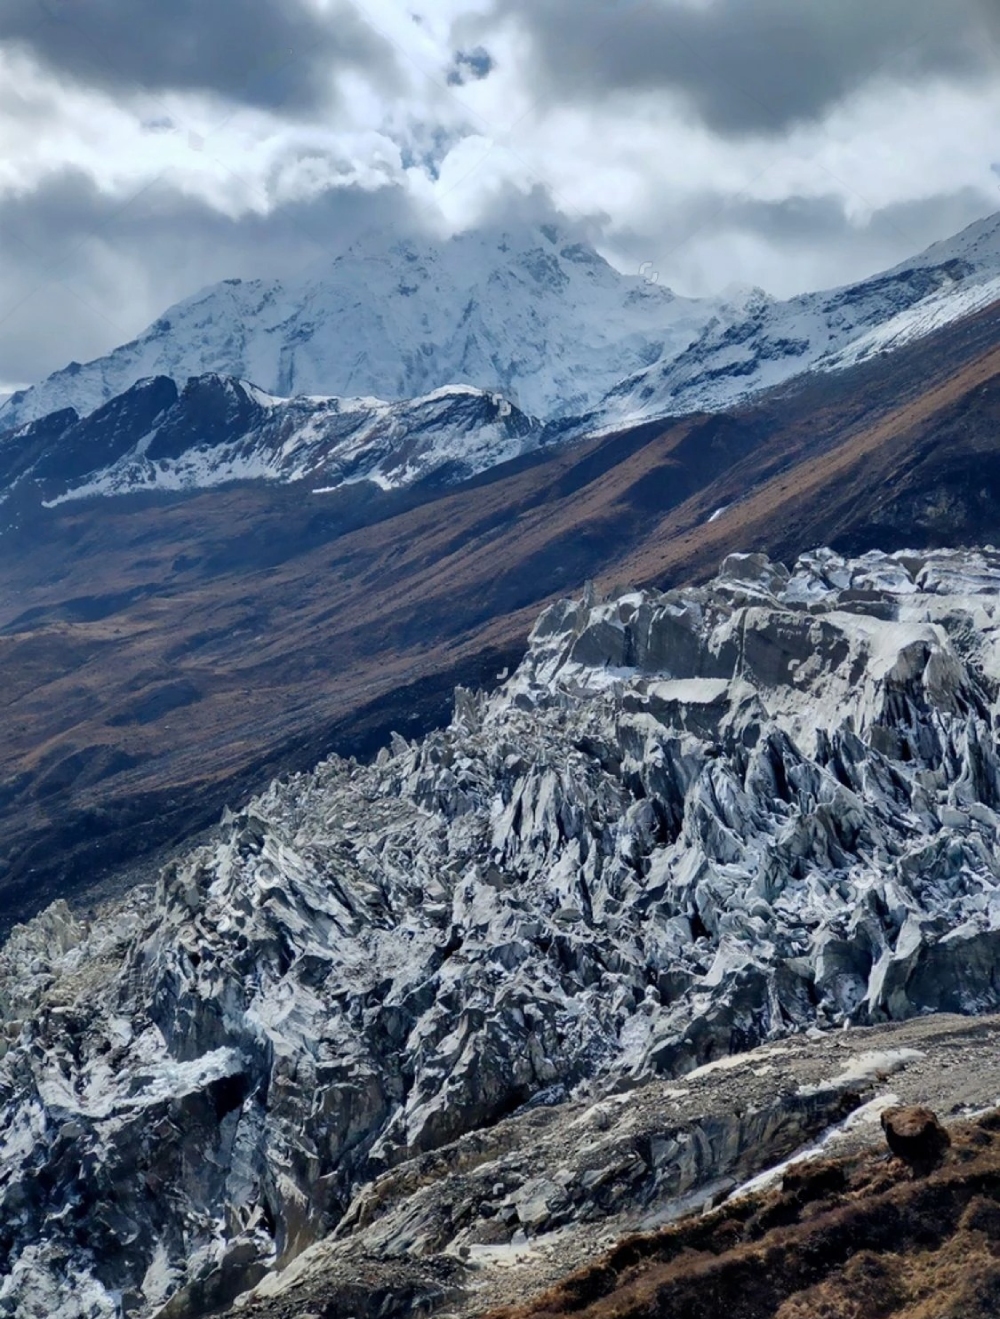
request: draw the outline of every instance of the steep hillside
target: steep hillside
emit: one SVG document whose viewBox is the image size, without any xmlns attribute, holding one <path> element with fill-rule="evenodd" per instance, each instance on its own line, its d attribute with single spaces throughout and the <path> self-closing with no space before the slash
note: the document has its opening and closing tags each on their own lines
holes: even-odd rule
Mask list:
<svg viewBox="0 0 1000 1319">
<path fill-rule="evenodd" d="M 886 1166 L 884 1153 L 874 1148 L 860 1155 L 791 1166 L 777 1189 L 744 1197 L 699 1220 L 695 1218 L 655 1236 L 632 1238 L 534 1301 L 492 1312 L 489 1319 L 553 1319 L 570 1314 L 585 1319 L 713 1319 L 722 1312 L 736 1319 L 989 1319 L 1000 1311 L 1000 1115 L 996 1111 L 954 1125 L 945 1166 L 918 1180 L 899 1159 Z"/>
<path fill-rule="evenodd" d="M 797 553 L 805 540 L 831 544 L 844 551 L 931 544 L 993 542 L 1000 534 L 1000 467 L 997 444 L 1000 427 L 1000 353 L 993 348 L 958 367 L 935 371 L 935 353 L 995 335 L 1000 325 L 998 310 L 992 308 L 930 341 L 927 352 L 902 359 L 929 369 L 921 388 L 895 395 L 881 392 L 885 377 L 878 369 L 854 368 L 850 392 L 836 388 L 835 378 L 811 378 L 798 397 L 796 425 L 782 424 L 788 414 L 781 404 L 736 415 L 744 421 L 751 416 L 770 429 L 768 444 L 743 461 L 732 465 L 710 487 L 667 513 L 638 555 L 627 560 L 627 575 L 646 580 L 660 573 L 698 576 L 709 571 L 733 542 L 785 557 Z M 810 416 L 801 411 L 805 401 L 813 408 Z"/>
<path fill-rule="evenodd" d="M 144 849 L 185 836 L 282 767 L 304 767 L 329 750 L 373 752 L 392 729 L 420 731 L 447 717 L 454 683 L 488 684 L 518 659 L 538 607 L 594 576 L 603 584 L 672 584 L 710 576 L 731 549 L 764 549 L 786 558 L 825 541 L 850 550 L 996 541 L 1000 512 L 993 474 L 997 460 L 997 314 L 987 311 L 883 360 L 811 380 L 795 391 L 728 414 L 649 426 L 548 453 L 530 454 L 452 490 L 426 482 L 390 492 L 364 482 L 330 494 L 250 482 L 205 491 L 73 501 L 45 511 L 5 537 L 0 558 L 0 672 L 5 706 L 0 761 L 0 821 L 5 832 L 2 881 L 8 920 L 93 880 Z"/>
<path fill-rule="evenodd" d="M 504 1318 L 574 1314 L 718 1314 L 718 1296 L 746 1319 L 918 1319 L 930 1313 L 964 1319 L 994 1319 L 992 1277 L 999 1235 L 996 1112 L 967 1122 L 954 1117 L 992 1108 L 998 1091 L 998 1018 L 956 1018 L 942 1014 L 905 1024 L 802 1034 L 712 1063 L 673 1081 L 649 1080 L 617 1093 L 595 1092 L 554 1105 L 537 1105 L 396 1169 L 360 1189 L 340 1228 L 241 1299 L 230 1319 L 297 1319 L 304 1314 L 371 1319 L 421 1310 L 472 1319 L 504 1306 Z M 943 1167 L 925 1182 L 885 1153 L 880 1114 L 899 1104 L 932 1106 L 949 1124 L 952 1146 Z"/>
</svg>

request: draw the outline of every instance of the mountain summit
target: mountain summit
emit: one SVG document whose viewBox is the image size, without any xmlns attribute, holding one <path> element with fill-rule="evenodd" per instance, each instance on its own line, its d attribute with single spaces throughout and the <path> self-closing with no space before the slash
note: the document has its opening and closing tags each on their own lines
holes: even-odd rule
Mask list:
<svg viewBox="0 0 1000 1319">
<path fill-rule="evenodd" d="M 588 412 L 619 379 L 688 347 L 717 308 L 714 302 L 684 299 L 638 275 L 624 276 L 567 230 L 545 225 L 515 232 L 491 229 L 466 233 L 444 242 L 377 235 L 355 244 L 323 265 L 284 280 L 225 280 L 173 306 L 135 340 L 84 366 L 74 362 L 37 386 L 15 394 L 0 412 L 0 429 L 17 426 L 66 407 L 84 416 L 145 377 L 168 376 L 178 382 L 210 372 L 245 379 L 274 395 L 374 396 L 391 401 L 415 398 L 445 386 L 466 384 L 503 393 L 528 413 L 545 417 Z"/>
<path fill-rule="evenodd" d="M 732 287 L 716 298 L 687 299 L 640 275 L 623 275 L 571 230 L 552 225 L 470 231 L 442 242 L 374 234 L 324 264 L 283 280 L 225 280 L 170 308 L 138 338 L 87 364 L 74 363 L 0 405 L 0 432 L 71 407 L 81 419 L 144 379 L 162 375 L 182 386 L 190 377 L 215 374 L 246 380 L 271 396 L 359 397 L 397 403 L 457 385 L 503 395 L 522 412 L 545 421 L 584 418 L 577 432 L 610 429 L 646 419 L 724 408 L 808 372 L 840 370 L 903 346 L 1000 299 L 1000 214 L 989 217 L 884 273 L 849 286 L 779 301 L 757 288 Z"/>
</svg>

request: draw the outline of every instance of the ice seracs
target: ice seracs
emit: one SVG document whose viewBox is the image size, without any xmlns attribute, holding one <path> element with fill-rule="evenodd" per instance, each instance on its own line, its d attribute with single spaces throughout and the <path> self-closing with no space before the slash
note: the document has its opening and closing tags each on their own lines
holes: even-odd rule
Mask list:
<svg viewBox="0 0 1000 1319">
<path fill-rule="evenodd" d="M 995 737 L 1000 675 L 1000 553 L 985 551 L 872 554 L 853 561 L 819 550 L 788 568 L 757 555 L 732 556 L 706 587 L 560 602 L 538 620 L 525 661 L 493 696 L 459 691 L 452 725 L 415 744 L 396 737 L 370 766 L 334 759 L 275 785 L 224 824 L 221 838 L 168 868 L 157 885 L 84 922 L 60 904 L 14 934 L 0 954 L 0 1219 L 7 1270 L 0 1282 L 0 1314 L 78 1319 L 127 1312 L 145 1319 L 171 1294 L 178 1314 L 216 1309 L 328 1232 L 349 1208 L 355 1186 L 540 1098 L 552 1104 L 598 1081 L 607 1090 L 651 1074 L 677 1078 L 718 1058 L 810 1027 L 893 1020 L 928 1011 L 981 1012 L 1000 1004 L 1000 776 Z"/>
</svg>

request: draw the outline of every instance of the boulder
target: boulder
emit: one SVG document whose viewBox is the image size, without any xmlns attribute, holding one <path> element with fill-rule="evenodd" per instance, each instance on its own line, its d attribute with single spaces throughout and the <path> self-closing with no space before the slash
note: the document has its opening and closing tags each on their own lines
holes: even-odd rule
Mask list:
<svg viewBox="0 0 1000 1319">
<path fill-rule="evenodd" d="M 881 1125 L 891 1152 L 919 1173 L 926 1173 L 939 1164 L 951 1143 L 951 1139 L 933 1111 L 921 1106 L 887 1108 L 881 1115 Z"/>
</svg>

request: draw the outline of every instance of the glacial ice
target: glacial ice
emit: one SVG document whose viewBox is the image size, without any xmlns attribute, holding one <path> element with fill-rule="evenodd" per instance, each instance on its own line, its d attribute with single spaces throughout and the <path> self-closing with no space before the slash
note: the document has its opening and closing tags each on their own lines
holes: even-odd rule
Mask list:
<svg viewBox="0 0 1000 1319">
<path fill-rule="evenodd" d="M 935 1011 L 977 1013 L 1000 1008 L 1000 763 L 996 752 L 1000 677 L 1000 552 L 988 549 L 840 556 L 819 550 L 787 568 L 756 555 L 731 556 L 707 586 L 558 602 L 537 621 L 524 662 L 492 696 L 458 691 L 452 725 L 413 744 L 397 736 L 370 766 L 334 759 L 273 785 L 224 823 L 223 836 L 168 867 L 156 884 L 83 921 L 61 902 L 12 935 L 0 955 L 0 1228 L 7 1270 L 0 1285 L 0 1314 L 65 1319 L 110 1315 L 123 1296 L 130 1316 L 151 1317 L 169 1293 L 195 1310 L 223 1304 L 336 1227 L 359 1184 L 539 1098 L 613 1092 L 651 1074 L 678 1079 L 740 1051 L 815 1027 L 877 1023 Z M 543 1168 L 526 1215 L 557 1196 Z"/>
</svg>

